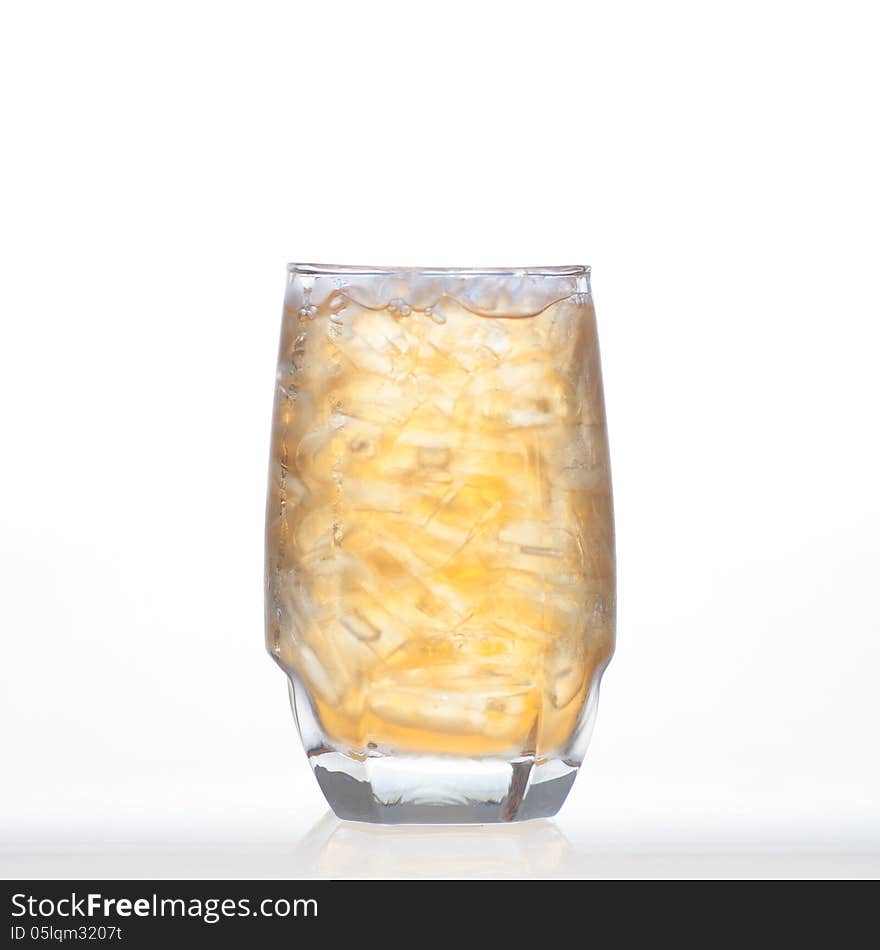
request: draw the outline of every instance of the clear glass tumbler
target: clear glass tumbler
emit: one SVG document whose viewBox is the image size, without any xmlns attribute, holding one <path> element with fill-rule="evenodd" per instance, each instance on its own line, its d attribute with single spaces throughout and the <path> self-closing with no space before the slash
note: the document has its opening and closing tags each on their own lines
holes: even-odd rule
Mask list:
<svg viewBox="0 0 880 950">
<path fill-rule="evenodd" d="M 512 269 L 394 269 L 296 264 L 289 267 L 278 364 L 267 515 L 266 624 L 268 650 L 288 676 L 295 717 L 314 773 L 331 807 L 341 818 L 383 822 L 493 822 L 555 815 L 572 786 L 594 723 L 600 680 L 614 645 L 615 579 L 612 502 L 601 371 L 588 268 L 579 266 Z"/>
</svg>

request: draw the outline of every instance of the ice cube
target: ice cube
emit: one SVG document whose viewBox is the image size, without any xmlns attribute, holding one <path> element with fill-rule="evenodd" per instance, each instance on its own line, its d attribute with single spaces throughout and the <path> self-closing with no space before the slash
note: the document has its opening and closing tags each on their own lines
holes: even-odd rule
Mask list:
<svg viewBox="0 0 880 950">
<path fill-rule="evenodd" d="M 336 390 L 335 395 L 346 414 L 355 418 L 381 426 L 390 425 L 401 425 L 408 420 L 416 401 L 413 381 L 390 380 L 373 374 L 347 374 Z"/>
<path fill-rule="evenodd" d="M 328 669 L 309 646 L 300 643 L 296 650 L 295 668 L 302 676 L 308 688 L 316 693 L 320 698 L 329 703 L 337 704 L 341 701 L 348 681 L 340 677 L 338 671 L 332 668 Z"/>
<path fill-rule="evenodd" d="M 395 513 L 400 513 L 404 511 L 403 489 L 398 485 L 390 481 L 369 481 L 363 478 L 351 478 L 345 480 L 342 491 L 346 502 L 354 511 L 371 511 Z"/>
<path fill-rule="evenodd" d="M 365 563 L 369 570 L 369 576 L 360 580 L 360 584 L 366 592 L 375 598 L 393 606 L 394 612 L 409 629 L 420 630 L 429 625 L 453 626 L 462 619 L 451 606 L 443 602 L 425 581 L 426 565 L 410 550 L 395 549 L 393 554 L 388 550 L 390 546 L 381 538 L 365 557 Z"/>
<path fill-rule="evenodd" d="M 558 420 L 554 413 L 548 412 L 537 411 L 533 409 L 513 409 L 507 416 L 507 425 L 511 428 L 521 428 L 544 427 L 553 424 Z"/>
<path fill-rule="evenodd" d="M 507 330 L 497 320 L 487 321 L 487 328 L 482 343 L 498 360 L 502 359 L 509 352 L 511 345 L 510 336 Z"/>
<path fill-rule="evenodd" d="M 423 447 L 418 449 L 417 455 L 419 467 L 431 469 L 444 469 L 448 468 L 451 456 L 451 450 L 447 447 Z"/>
<path fill-rule="evenodd" d="M 303 558 L 308 558 L 320 554 L 325 556 L 331 551 L 334 544 L 334 514 L 330 506 L 322 506 L 308 511 L 303 516 L 298 518 L 294 515 L 295 524 L 293 532 L 296 543 Z"/>
<path fill-rule="evenodd" d="M 516 485 L 522 486 L 528 484 L 527 456 L 522 448 L 508 443 L 504 450 L 498 451 L 491 448 L 463 448 L 455 451 L 450 461 L 450 470 L 458 474 L 471 476 L 470 482 L 475 483 L 478 479 L 493 494 L 490 486 L 494 486 L 494 491 L 501 492 L 505 496 L 511 491 L 516 491 Z"/>
<path fill-rule="evenodd" d="M 563 709 L 583 693 L 585 682 L 585 672 L 582 666 L 573 662 L 554 670 L 548 668 L 546 691 L 553 706 L 557 709 Z"/>
<path fill-rule="evenodd" d="M 377 632 L 378 636 L 368 641 L 368 647 L 381 659 L 386 658 L 413 636 L 398 617 L 394 616 L 384 605 L 361 589 L 354 588 L 346 593 L 346 602 L 351 612 L 363 619 L 370 629 Z M 393 597 L 391 601 L 393 607 Z"/>
<path fill-rule="evenodd" d="M 309 432 L 298 441 L 295 448 L 295 462 L 297 470 L 306 485 L 312 487 L 333 482 L 334 463 L 344 455 L 346 448 L 346 440 L 344 434 L 340 434 L 339 427 L 326 422 Z"/>
<path fill-rule="evenodd" d="M 391 378 L 394 374 L 395 366 L 393 355 L 369 345 L 364 345 L 357 336 L 353 334 L 354 339 L 349 343 L 339 342 L 339 351 L 348 363 L 361 371 Z"/>
<path fill-rule="evenodd" d="M 401 686 L 384 680 L 372 685 L 367 702 L 373 713 L 385 720 L 409 728 L 461 735 L 504 736 L 528 732 L 528 720 L 533 709 L 528 693 L 510 694 L 506 689 L 484 692 L 473 691 L 472 684 L 469 691 L 434 689 L 427 685 Z"/>
<path fill-rule="evenodd" d="M 340 616 L 340 623 L 344 629 L 359 640 L 368 642 L 376 640 L 380 637 L 381 631 L 374 626 L 355 610 Z"/>
<path fill-rule="evenodd" d="M 499 531 L 499 541 L 518 546 L 525 552 L 539 557 L 565 557 L 567 552 L 571 552 L 575 539 L 569 530 L 543 521 L 535 520 L 522 520 L 508 523 Z"/>
</svg>

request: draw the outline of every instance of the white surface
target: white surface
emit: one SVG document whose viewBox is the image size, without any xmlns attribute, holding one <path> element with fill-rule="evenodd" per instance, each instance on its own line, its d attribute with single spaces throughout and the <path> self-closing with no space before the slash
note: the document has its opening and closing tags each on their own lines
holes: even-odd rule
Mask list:
<svg viewBox="0 0 880 950">
<path fill-rule="evenodd" d="M 416 827 L 368 828 L 340 822 L 329 815 L 306 834 L 293 840 L 263 845 L 143 845 L 118 845 L 84 849 L 59 846 L 29 848 L 24 853 L 11 849 L 0 856 L 0 874 L 21 879 L 44 878 L 207 879 L 476 879 L 876 879 L 880 873 L 880 852 L 848 849 L 772 847 L 677 847 L 604 848 L 572 841 L 553 824 L 471 828 Z"/>
<path fill-rule="evenodd" d="M 290 722 L 282 676 L 262 651 L 262 519 L 275 351 L 286 260 L 424 264 L 592 263 L 603 350 L 617 510 L 620 590 L 619 649 L 607 675 L 589 762 L 559 820 L 564 874 L 769 873 L 866 873 L 880 844 L 880 759 L 877 755 L 880 537 L 878 190 L 876 11 L 871 3 L 551 3 L 341 4 L 7 4 L 0 24 L 3 148 L 0 182 L 2 464 L 0 468 L 0 739 L 4 751 L 0 827 L 11 873 L 136 873 L 294 874 L 355 846 L 339 831 L 322 859 L 302 841 L 324 810 Z"/>
</svg>

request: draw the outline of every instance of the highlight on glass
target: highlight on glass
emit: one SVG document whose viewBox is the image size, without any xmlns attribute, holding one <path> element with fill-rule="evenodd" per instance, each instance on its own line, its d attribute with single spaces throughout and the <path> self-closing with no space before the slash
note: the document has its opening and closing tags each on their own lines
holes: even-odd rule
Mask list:
<svg viewBox="0 0 880 950">
<path fill-rule="evenodd" d="M 589 268 L 580 266 L 471 269 L 350 267 L 295 264 L 289 266 L 277 371 L 266 527 L 266 633 L 268 650 L 287 675 L 295 717 L 310 763 L 329 805 L 341 818 L 380 822 L 493 822 L 545 817 L 556 814 L 574 782 L 594 724 L 600 680 L 614 647 L 615 575 L 612 499 L 601 371 Z"/>
</svg>

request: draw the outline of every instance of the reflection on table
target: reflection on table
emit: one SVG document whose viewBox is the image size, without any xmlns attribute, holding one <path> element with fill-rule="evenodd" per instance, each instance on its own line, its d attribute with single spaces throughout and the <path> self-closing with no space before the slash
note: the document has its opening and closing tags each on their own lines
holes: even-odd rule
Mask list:
<svg viewBox="0 0 880 950">
<path fill-rule="evenodd" d="M 341 821 L 329 812 L 298 842 L 297 851 L 302 865 L 319 878 L 550 878 L 564 875 L 571 849 L 568 840 L 552 820 L 492 825 L 373 825 Z"/>
</svg>

